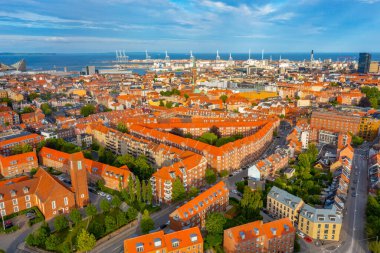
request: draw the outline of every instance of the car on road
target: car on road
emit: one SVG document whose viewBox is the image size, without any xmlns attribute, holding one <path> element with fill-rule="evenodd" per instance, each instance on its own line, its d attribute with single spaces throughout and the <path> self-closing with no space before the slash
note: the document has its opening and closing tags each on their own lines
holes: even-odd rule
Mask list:
<svg viewBox="0 0 380 253">
<path fill-rule="evenodd" d="M 356 179 L 353 181 L 354 183 L 355 184 L 359 181 Z"/>
<path fill-rule="evenodd" d="M 296 232 L 299 237 L 301 238 L 305 238 L 306 235 L 302 232 L 300 231 L 298 231 Z"/>
<path fill-rule="evenodd" d="M 107 200 L 111 201 L 112 200 L 112 196 L 108 194 L 105 196 Z"/>
<path fill-rule="evenodd" d="M 232 190 L 232 193 L 236 194 L 240 193 L 236 190 Z"/>
<path fill-rule="evenodd" d="M 103 197 L 107 196 L 106 195 L 106 193 L 102 192 L 98 192 L 99 195 Z"/>
<path fill-rule="evenodd" d="M 351 190 L 355 191 L 355 187 L 351 187 Z"/>
<path fill-rule="evenodd" d="M 352 194 L 352 197 L 356 197 L 357 195 L 354 191 Z"/>
<path fill-rule="evenodd" d="M 307 236 L 306 235 L 303 239 L 308 243 L 312 243 L 313 241 L 311 237 Z"/>
<path fill-rule="evenodd" d="M 36 218 L 36 214 L 34 210 L 31 210 L 26 213 L 26 217 L 31 220 L 32 219 Z"/>
</svg>

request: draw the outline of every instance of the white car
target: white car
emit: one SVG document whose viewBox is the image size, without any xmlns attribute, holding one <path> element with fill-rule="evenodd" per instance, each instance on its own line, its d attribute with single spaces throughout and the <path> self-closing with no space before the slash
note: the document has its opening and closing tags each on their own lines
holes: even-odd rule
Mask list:
<svg viewBox="0 0 380 253">
<path fill-rule="evenodd" d="M 103 192 L 99 192 L 99 195 L 105 197 L 106 195 L 107 194 Z"/>
<path fill-rule="evenodd" d="M 302 232 L 301 231 L 297 231 L 297 235 L 302 238 L 305 238 L 306 235 Z"/>
</svg>

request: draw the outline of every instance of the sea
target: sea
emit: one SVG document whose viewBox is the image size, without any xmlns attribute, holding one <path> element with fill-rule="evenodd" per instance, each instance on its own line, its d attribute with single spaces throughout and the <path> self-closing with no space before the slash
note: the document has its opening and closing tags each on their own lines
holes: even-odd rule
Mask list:
<svg viewBox="0 0 380 253">
<path fill-rule="evenodd" d="M 26 60 L 27 70 L 36 71 L 53 70 L 62 71 L 66 67 L 68 71 L 80 71 L 86 66 L 95 66 L 98 68 L 107 68 L 113 65 L 112 61 L 116 61 L 116 54 L 111 52 L 107 53 L 0 53 L 0 62 L 9 65 L 13 64 L 22 59 Z M 265 53 L 263 58 L 272 60 L 287 59 L 297 61 L 310 60 L 310 52 L 299 53 Z M 358 60 L 359 53 L 322 53 L 314 52 L 314 59 L 321 60 L 330 59 L 334 61 L 354 60 Z M 216 53 L 192 53 L 197 59 L 212 60 L 216 58 Z M 127 54 L 130 60 L 137 59 L 145 59 L 146 57 L 145 52 L 128 52 Z M 189 53 L 171 53 L 169 55 L 171 59 L 189 59 L 190 55 Z M 232 53 L 232 58 L 236 60 L 248 60 L 248 53 Z M 151 59 L 165 59 L 165 53 L 163 52 L 149 52 Z M 261 51 L 260 53 L 251 53 L 251 59 L 262 59 Z M 380 53 L 372 53 L 372 61 L 380 61 Z M 221 59 L 227 60 L 229 57 L 229 53 L 219 53 Z M 140 70 L 136 69 L 135 72 L 143 72 Z"/>
</svg>

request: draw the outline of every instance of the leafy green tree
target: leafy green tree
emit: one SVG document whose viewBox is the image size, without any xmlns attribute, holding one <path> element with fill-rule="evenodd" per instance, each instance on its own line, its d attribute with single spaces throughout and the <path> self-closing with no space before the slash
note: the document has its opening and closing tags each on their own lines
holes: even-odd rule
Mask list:
<svg viewBox="0 0 380 253">
<path fill-rule="evenodd" d="M 33 151 L 33 147 L 32 146 L 28 144 L 23 144 L 25 145 L 18 145 L 14 146 L 11 150 L 12 155 L 21 154 Z"/>
<path fill-rule="evenodd" d="M 147 201 L 147 184 L 150 182 L 146 182 L 144 179 L 141 183 L 143 184 L 141 184 L 142 198 L 143 202 L 146 203 Z"/>
<path fill-rule="evenodd" d="M 149 164 L 146 157 L 144 156 L 139 156 L 135 159 L 134 164 L 132 170 L 136 176 L 137 175 L 141 180 L 147 180 L 150 178 L 154 171 L 150 165 Z"/>
<path fill-rule="evenodd" d="M 193 186 L 193 188 L 192 186 L 189 190 L 189 193 L 188 194 L 190 198 L 198 196 L 199 192 L 199 189 Z"/>
<path fill-rule="evenodd" d="M 91 218 L 97 214 L 97 209 L 93 204 L 89 204 L 85 209 L 85 211 L 88 217 L 89 216 Z"/>
<path fill-rule="evenodd" d="M 125 225 L 127 222 L 126 214 L 123 212 L 121 211 L 116 214 L 116 218 L 117 226 L 119 227 Z"/>
<path fill-rule="evenodd" d="M 135 177 L 135 185 L 136 195 L 136 199 L 138 202 L 139 203 L 140 203 L 142 198 L 141 197 L 141 185 L 140 181 L 138 177 Z"/>
<path fill-rule="evenodd" d="M 57 247 L 61 242 L 60 237 L 57 236 L 53 234 L 54 235 L 51 235 L 47 238 L 45 242 L 45 246 L 47 250 L 55 251 L 57 248 Z"/>
<path fill-rule="evenodd" d="M 152 202 L 153 197 L 152 186 L 150 182 L 148 181 L 146 185 L 146 202 L 149 204 L 153 203 Z"/>
<path fill-rule="evenodd" d="M 56 217 L 54 221 L 54 226 L 57 231 L 61 231 L 67 228 L 69 224 L 67 219 L 64 215 L 60 215 Z"/>
<path fill-rule="evenodd" d="M 116 195 L 115 195 L 111 201 L 111 206 L 114 208 L 119 208 L 122 202 L 120 198 Z"/>
<path fill-rule="evenodd" d="M 185 93 L 184 96 L 186 102 L 189 98 L 189 95 Z"/>
<path fill-rule="evenodd" d="M 121 156 L 118 156 L 116 159 L 116 163 L 117 161 L 118 165 L 122 166 L 123 165 L 127 165 L 128 168 L 132 168 L 134 166 L 134 162 L 135 160 L 133 156 L 129 154 L 125 154 Z"/>
<path fill-rule="evenodd" d="M 96 240 L 94 235 L 89 233 L 84 229 L 82 229 L 79 233 L 77 237 L 77 248 L 79 252 L 85 252 L 90 251 L 94 248 L 96 244 Z"/>
<path fill-rule="evenodd" d="M 179 178 L 176 178 L 173 183 L 172 190 L 172 197 L 173 201 L 180 201 L 186 198 L 186 190 L 182 182 Z"/>
<path fill-rule="evenodd" d="M 45 222 L 38 230 L 33 233 L 28 235 L 26 239 L 26 243 L 29 245 L 33 246 L 44 247 L 46 239 L 49 237 L 50 233 L 50 229 L 47 223 Z"/>
<path fill-rule="evenodd" d="M 228 177 L 229 173 L 227 170 L 224 170 L 220 171 L 220 177 L 224 178 L 227 177 Z"/>
<path fill-rule="evenodd" d="M 129 131 L 127 127 L 124 123 L 120 122 L 119 122 L 117 126 L 117 130 L 123 133 L 129 133 Z"/>
<path fill-rule="evenodd" d="M 359 101 L 358 106 L 361 107 L 371 107 L 372 105 L 368 97 L 362 97 Z"/>
<path fill-rule="evenodd" d="M 150 231 L 154 229 L 154 222 L 150 216 L 149 213 L 149 211 L 145 209 L 143 213 L 142 218 L 140 224 L 141 230 L 143 234 L 147 234 Z"/>
<path fill-rule="evenodd" d="M 28 101 L 32 102 L 33 100 L 39 97 L 39 94 L 38 94 L 34 92 L 31 93 L 27 95 L 29 96 L 27 97 Z"/>
<path fill-rule="evenodd" d="M 226 95 L 221 95 L 220 98 L 221 101 L 222 99 L 223 104 L 226 104 L 226 102 L 228 98 L 228 96 Z"/>
<path fill-rule="evenodd" d="M 102 209 L 103 213 L 107 213 L 109 212 L 111 207 L 110 208 L 110 204 L 108 200 L 104 199 L 103 198 L 100 202 L 100 208 Z"/>
<path fill-rule="evenodd" d="M 96 239 L 101 238 L 101 236 L 105 233 L 105 229 L 103 225 L 104 224 L 99 223 L 99 222 L 95 220 L 91 222 L 90 223 L 88 228 L 88 232 L 94 235 Z"/>
<path fill-rule="evenodd" d="M 222 213 L 217 212 L 213 212 L 208 215 L 206 219 L 206 229 L 208 233 L 213 234 L 222 234 L 224 230 L 223 227 L 227 220 Z"/>
<path fill-rule="evenodd" d="M 129 207 L 127 211 L 127 215 L 130 220 L 136 219 L 137 215 L 138 215 L 138 211 L 134 208 L 133 207 Z"/>
<path fill-rule="evenodd" d="M 221 234 L 217 234 L 211 233 L 212 234 L 207 234 L 205 241 L 205 244 L 208 246 L 213 248 L 218 246 L 222 244 L 223 240 L 223 236 Z"/>
<path fill-rule="evenodd" d="M 78 225 L 81 220 L 82 220 L 82 216 L 79 210 L 75 208 L 73 209 L 72 209 L 69 215 L 70 218 L 72 222 L 76 225 Z"/>
<path fill-rule="evenodd" d="M 215 170 L 213 170 L 209 168 L 207 168 L 205 172 L 205 177 L 206 181 L 208 184 L 212 184 L 216 182 L 216 175 L 214 171 Z"/>
<path fill-rule="evenodd" d="M 184 131 L 182 129 L 175 127 L 173 128 L 169 131 L 171 134 L 172 134 L 183 137 L 184 135 Z"/>
<path fill-rule="evenodd" d="M 214 133 L 217 137 L 217 138 L 221 138 L 222 136 L 222 135 L 218 127 L 214 125 L 215 126 L 212 126 L 209 130 L 210 133 Z"/>
<path fill-rule="evenodd" d="M 164 100 L 160 100 L 159 105 L 160 107 L 164 107 L 165 105 L 163 101 Z"/>
<path fill-rule="evenodd" d="M 109 215 L 108 214 L 105 218 L 105 223 L 106 231 L 109 232 L 113 231 L 116 227 L 116 222 L 115 218 Z"/>
<path fill-rule="evenodd" d="M 260 209 L 263 207 L 262 192 L 260 191 L 252 191 L 250 187 L 246 186 L 244 190 L 244 193 L 240 203 L 243 214 L 247 219 L 251 219 L 258 218 L 260 213 Z"/>
<path fill-rule="evenodd" d="M 380 253 L 380 241 L 371 241 L 373 242 L 369 242 L 369 248 L 372 253 Z"/>
<path fill-rule="evenodd" d="M 34 109 L 32 107 L 26 106 L 28 107 L 24 107 L 21 111 L 20 114 L 22 114 L 34 112 Z"/>
<path fill-rule="evenodd" d="M 128 189 L 129 199 L 132 204 L 135 200 L 135 186 L 132 176 L 129 176 L 128 183 Z"/>
<path fill-rule="evenodd" d="M 42 112 L 46 115 L 50 115 L 52 114 L 52 110 L 48 103 L 43 103 L 45 104 L 42 104 L 40 108 L 41 108 Z"/>
<path fill-rule="evenodd" d="M 84 115 L 82 116 L 86 117 L 92 114 L 96 113 L 96 109 L 94 105 L 89 104 L 84 106 L 83 106 L 80 111 L 81 115 Z"/>
</svg>

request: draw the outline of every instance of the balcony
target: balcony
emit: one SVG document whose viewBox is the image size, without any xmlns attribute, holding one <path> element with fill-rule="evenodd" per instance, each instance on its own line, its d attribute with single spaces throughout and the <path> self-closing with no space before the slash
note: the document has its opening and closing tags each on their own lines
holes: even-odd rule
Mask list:
<svg viewBox="0 0 380 253">
<path fill-rule="evenodd" d="M 165 186 L 171 187 L 172 185 L 171 181 L 165 181 L 164 183 L 164 187 Z"/>
</svg>

